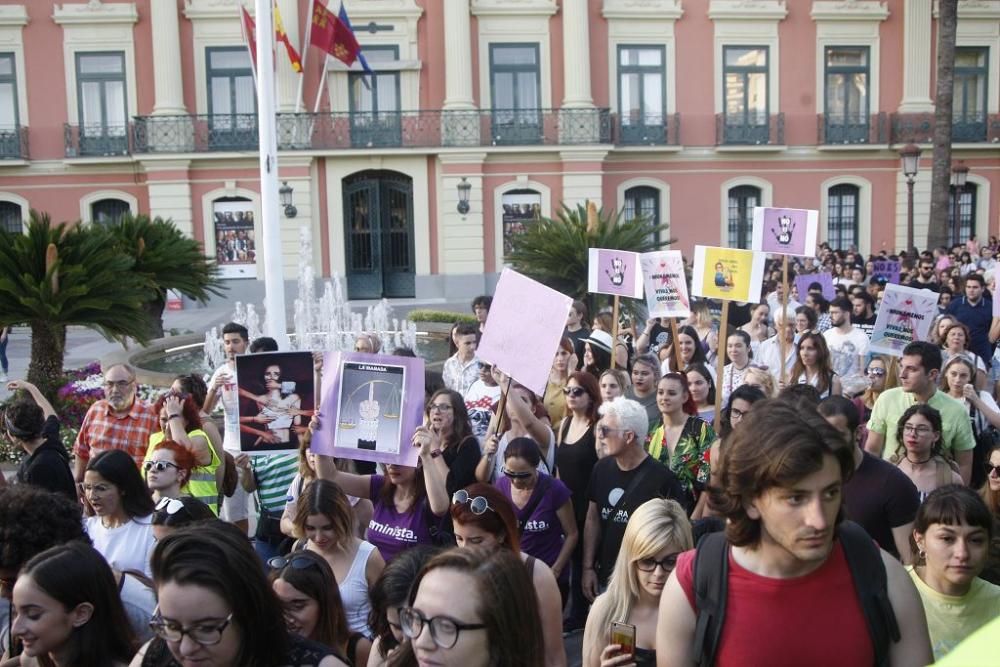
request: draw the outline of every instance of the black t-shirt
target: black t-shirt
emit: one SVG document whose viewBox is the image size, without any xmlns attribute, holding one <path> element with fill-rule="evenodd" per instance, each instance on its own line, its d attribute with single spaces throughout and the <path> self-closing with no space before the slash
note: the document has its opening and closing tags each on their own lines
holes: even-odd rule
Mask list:
<svg viewBox="0 0 1000 667">
<path fill-rule="evenodd" d="M 657 352 L 660 347 L 669 344 L 671 337 L 671 328 L 662 326 L 658 320 L 652 327 L 649 337 L 649 348 L 650 352 Z"/>
<path fill-rule="evenodd" d="M 757 304 L 748 303 L 739 305 L 735 302 L 728 302 L 729 306 L 728 321 L 729 327 L 736 329 L 750 322 L 752 318 L 752 310 Z"/>
<path fill-rule="evenodd" d="M 670 470 L 648 455 L 640 465 L 629 471 L 622 471 L 614 458 L 609 456 L 596 462 L 587 491 L 588 500 L 596 505 L 601 528 L 597 556 L 597 572 L 599 581 L 603 584 L 607 581 L 613 569 L 617 555 L 620 549 L 625 529 L 631 514 L 646 501 L 656 498 L 667 498 L 675 500 L 688 512 L 688 498 L 676 477 Z M 616 505 L 634 478 L 642 472 L 643 477 L 615 509 Z"/>
<path fill-rule="evenodd" d="M 446 480 L 446 488 L 449 496 L 475 482 L 475 471 L 482 455 L 477 439 L 470 435 L 457 447 L 450 446 L 444 450 L 442 455 L 449 470 Z"/>
<path fill-rule="evenodd" d="M 576 370 L 580 370 L 583 366 L 584 348 L 584 339 L 590 336 L 591 330 L 585 327 L 582 327 L 576 331 L 572 332 L 567 329 L 564 332 L 564 336 L 570 338 L 573 342 L 574 348 L 577 358 L 577 365 Z"/>
<path fill-rule="evenodd" d="M 940 292 L 940 287 L 939 283 L 933 281 L 926 283 L 922 283 L 915 279 L 913 279 L 905 285 L 911 287 L 915 289 L 924 289 L 932 291 L 936 293 Z"/>
<path fill-rule="evenodd" d="M 69 456 L 59 439 L 60 422 L 55 415 L 48 417 L 43 425 L 42 434 L 45 439 L 34 452 L 23 460 L 15 476 L 18 482 L 33 485 L 53 492 L 64 493 L 73 500 L 77 499 L 75 484 L 69 465 Z"/>
<path fill-rule="evenodd" d="M 847 518 L 861 525 L 883 549 L 899 559 L 899 554 L 892 535 L 892 528 L 901 526 L 913 521 L 920 503 L 919 493 L 912 481 L 898 467 L 865 452 L 861 465 L 844 486 L 843 491 Z"/>
</svg>

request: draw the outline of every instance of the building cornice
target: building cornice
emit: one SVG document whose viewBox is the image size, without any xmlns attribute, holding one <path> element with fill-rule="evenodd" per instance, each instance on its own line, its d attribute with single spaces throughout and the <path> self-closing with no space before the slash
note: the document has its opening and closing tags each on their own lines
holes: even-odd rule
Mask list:
<svg viewBox="0 0 1000 667">
<path fill-rule="evenodd" d="M 559 10 L 555 0 L 472 0 L 470 11 L 473 16 L 498 16 L 553 15 Z"/>
<path fill-rule="evenodd" d="M 684 13 L 681 4 L 681 0 L 604 0 L 602 10 L 602 16 L 606 19 L 674 20 L 679 20 Z"/>
<path fill-rule="evenodd" d="M 817 21 L 882 21 L 889 17 L 889 11 L 885 2 L 862 0 L 815 0 L 812 4 L 811 17 Z"/>
<path fill-rule="evenodd" d="M 55 5 L 52 18 L 54 22 L 61 25 L 133 23 L 138 22 L 138 14 L 135 3 L 103 3 L 98 0 L 90 0 L 90 2 L 77 4 L 64 3 L 63 5 Z"/>
<path fill-rule="evenodd" d="M 712 21 L 727 20 L 766 20 L 779 21 L 784 19 L 788 12 L 785 0 L 711 0 L 708 15 Z"/>
<path fill-rule="evenodd" d="M 0 26 L 25 26 L 28 22 L 28 17 L 25 5 L 10 5 L 8 6 L 0 6 Z"/>
</svg>

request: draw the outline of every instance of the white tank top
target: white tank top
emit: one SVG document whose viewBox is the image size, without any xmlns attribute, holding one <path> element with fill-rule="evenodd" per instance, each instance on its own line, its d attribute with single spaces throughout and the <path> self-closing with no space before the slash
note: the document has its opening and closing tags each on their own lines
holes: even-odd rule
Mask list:
<svg viewBox="0 0 1000 667">
<path fill-rule="evenodd" d="M 368 620 L 370 605 L 366 575 L 366 567 L 369 556 L 375 548 L 372 544 L 366 541 L 361 541 L 349 571 L 344 581 L 339 582 L 339 590 L 349 629 L 353 632 L 360 632 L 367 637 L 371 636 Z"/>
</svg>

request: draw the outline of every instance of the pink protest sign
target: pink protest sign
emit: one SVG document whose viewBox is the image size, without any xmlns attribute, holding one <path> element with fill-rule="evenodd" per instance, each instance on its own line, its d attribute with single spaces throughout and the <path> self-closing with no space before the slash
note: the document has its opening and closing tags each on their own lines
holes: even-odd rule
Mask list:
<svg viewBox="0 0 1000 667">
<path fill-rule="evenodd" d="M 564 330 L 572 302 L 571 298 L 505 267 L 497 284 L 489 316 L 489 320 L 477 350 L 477 356 L 489 362 L 539 396 L 544 394 L 552 364 Z"/>
<path fill-rule="evenodd" d="M 927 340 L 932 323 L 937 313 L 938 294 L 934 292 L 893 284 L 887 284 L 870 339 L 869 352 L 890 354 L 898 357 L 902 356 L 902 351 L 910 342 Z"/>
<path fill-rule="evenodd" d="M 640 255 L 640 264 L 643 276 L 649 317 L 688 317 L 690 313 L 690 305 L 682 253 L 678 251 L 657 251 Z"/>
<path fill-rule="evenodd" d="M 757 207 L 753 210 L 752 249 L 759 252 L 773 253 L 798 256 L 808 256 L 815 257 L 818 226 L 818 211 L 814 210 L 782 208 Z"/>
<path fill-rule="evenodd" d="M 639 268 L 639 253 L 608 249 L 589 248 L 588 292 L 598 293 L 637 298 L 641 298 L 643 294 L 642 274 Z"/>
</svg>

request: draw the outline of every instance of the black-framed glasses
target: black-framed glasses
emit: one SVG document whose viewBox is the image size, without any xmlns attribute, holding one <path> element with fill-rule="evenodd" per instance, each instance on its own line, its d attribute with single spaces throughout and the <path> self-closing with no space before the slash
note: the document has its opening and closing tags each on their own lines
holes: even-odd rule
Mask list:
<svg viewBox="0 0 1000 667">
<path fill-rule="evenodd" d="M 919 425 L 905 424 L 902 431 L 906 434 L 913 434 L 922 437 L 930 434 L 934 432 L 934 428 L 923 425 Z"/>
<path fill-rule="evenodd" d="M 1000 475 L 1000 465 L 994 465 L 988 462 L 984 463 L 984 468 L 987 476 L 991 476 L 994 472 Z"/>
<path fill-rule="evenodd" d="M 318 562 L 312 558 L 301 555 L 293 555 L 288 557 L 280 556 L 276 556 L 268 559 L 267 566 L 273 570 L 282 570 L 288 567 L 299 570 L 315 567 L 319 566 Z"/>
<path fill-rule="evenodd" d="M 181 642 L 186 634 L 193 641 L 203 646 L 211 646 L 219 643 L 225 630 L 232 622 L 233 613 L 229 614 L 224 620 L 215 622 L 203 621 L 189 627 L 185 627 L 175 622 L 163 618 L 157 608 L 149 625 L 154 634 L 169 642 Z"/>
<path fill-rule="evenodd" d="M 645 572 L 654 572 L 658 566 L 662 568 L 667 575 L 675 569 L 679 553 L 675 553 L 667 556 L 660 560 L 650 557 L 640 559 L 636 561 L 636 566 L 638 570 Z"/>
<path fill-rule="evenodd" d="M 428 406 L 428 413 L 439 412 L 446 412 L 454 410 L 451 404 L 440 403 L 440 404 L 435 403 Z"/>
<path fill-rule="evenodd" d="M 466 490 L 460 489 L 453 494 L 452 500 L 453 504 L 464 504 L 468 503 L 473 514 L 478 516 L 483 514 L 487 511 L 495 511 L 489 504 L 487 499 L 482 496 L 471 497 Z"/>
<path fill-rule="evenodd" d="M 586 390 L 584 388 L 576 386 L 578 387 L 567 387 L 563 388 L 563 392 L 565 396 L 570 396 L 576 398 L 586 394 Z"/>
<path fill-rule="evenodd" d="M 155 511 L 165 511 L 168 515 L 172 516 L 185 509 L 184 503 L 177 498 L 163 497 L 157 503 L 155 507 Z"/>
<path fill-rule="evenodd" d="M 105 381 L 102 386 L 106 389 L 116 389 L 123 390 L 128 388 L 135 380 L 123 380 L 119 381 Z"/>
<path fill-rule="evenodd" d="M 412 640 L 416 640 L 421 634 L 425 625 L 429 627 L 432 640 L 442 649 L 450 649 L 456 644 L 461 630 L 476 630 L 485 629 L 485 625 L 481 623 L 463 623 L 447 616 L 437 616 L 428 618 L 420 611 L 411 607 L 401 607 L 399 611 L 400 624 L 403 635 Z"/>
<path fill-rule="evenodd" d="M 177 464 L 167 461 L 160 460 L 156 461 L 147 461 L 143 463 L 143 467 L 144 471 L 148 472 L 151 470 L 158 472 L 163 472 L 169 467 L 179 470 L 181 469 Z"/>
<path fill-rule="evenodd" d="M 501 467 L 501 471 L 503 475 L 510 479 L 526 479 L 531 477 L 534 473 L 531 471 L 525 471 L 519 472 L 511 471 L 505 467 Z"/>
</svg>

